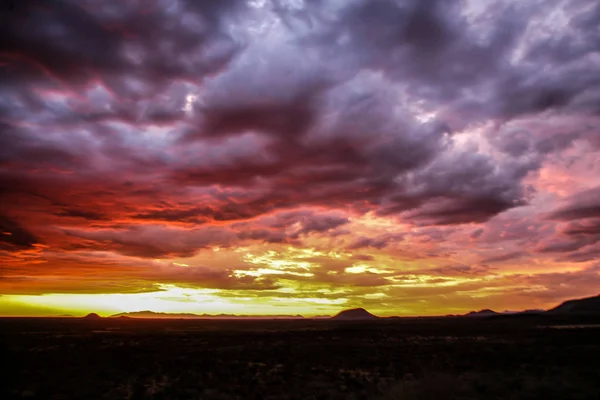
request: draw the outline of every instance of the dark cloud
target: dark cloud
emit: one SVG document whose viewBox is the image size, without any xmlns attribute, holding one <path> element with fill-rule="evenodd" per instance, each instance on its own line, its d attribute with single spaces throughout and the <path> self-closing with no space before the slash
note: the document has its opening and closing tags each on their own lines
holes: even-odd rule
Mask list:
<svg viewBox="0 0 600 400">
<path fill-rule="evenodd" d="M 412 216 L 427 223 L 454 224 L 483 220 L 523 202 L 519 187 L 523 169 L 495 172 L 493 160 L 480 154 L 455 164 L 448 126 L 441 121 L 418 123 L 393 85 L 418 81 L 417 94 L 424 95 L 447 82 L 473 80 L 473 57 L 482 61 L 499 58 L 488 56 L 510 41 L 502 28 L 485 48 L 475 43 L 470 31 L 465 30 L 459 6 L 436 1 L 425 7 L 419 2 L 358 2 L 338 8 L 329 4 L 312 4 L 295 11 L 286 6 L 258 11 L 231 1 L 203 6 L 182 2 L 141 10 L 129 5 L 96 7 L 64 1 L 45 9 L 19 10 L 27 25 L 40 21 L 38 31 L 12 23 L 6 26 L 17 39 L 13 46 L 23 49 L 48 70 L 68 81 L 96 70 L 105 79 L 88 96 L 88 108 L 61 103 L 49 108 L 38 94 L 31 94 L 50 122 L 67 121 L 71 124 L 106 122 L 109 116 L 128 124 L 166 123 L 173 126 L 173 139 L 184 137 L 189 151 L 222 151 L 218 161 L 203 164 L 186 156 L 187 150 L 167 140 L 172 150 L 168 152 L 142 144 L 122 127 L 102 125 L 94 128 L 99 147 L 82 138 L 69 146 L 58 136 L 44 144 L 31 130 L 22 145 L 13 136 L 9 158 L 33 158 L 34 144 L 50 163 L 65 163 L 65 167 L 98 169 L 77 150 L 85 149 L 108 158 L 131 171 L 164 170 L 168 180 L 185 185 L 257 185 L 257 179 L 265 179 L 265 191 L 250 202 L 220 205 L 213 218 L 220 220 L 246 218 L 298 203 L 340 206 L 350 204 L 359 209 L 379 207 L 381 216 L 419 208 Z M 175 83 L 175 79 L 186 78 L 199 83 L 212 67 L 210 50 L 218 52 L 221 45 L 238 55 L 226 67 L 218 63 L 218 74 L 207 82 L 204 94 L 195 87 L 158 86 L 159 82 Z M 245 14 L 256 24 L 276 24 L 278 15 L 289 29 L 274 26 L 263 42 L 250 41 L 251 30 L 242 25 L 237 36 L 230 34 L 231 20 Z M 179 218 L 197 224 L 196 208 L 138 212 L 136 218 L 168 221 Z M 271 135 L 263 144 L 234 149 L 235 141 L 222 142 L 222 137 L 243 135 L 250 131 Z M 52 28 L 65 34 L 82 31 L 70 44 L 42 45 Z M 324 65 L 321 59 L 329 52 L 356 59 L 348 67 Z M 193 128 L 181 111 L 189 92 L 202 98 L 194 108 Z M 384 63 L 391 51 L 399 56 L 386 63 L 384 74 L 356 70 Z M 305 20 L 315 24 L 310 32 L 300 29 Z M 487 184 L 464 186 L 462 182 L 479 180 Z M 61 64 L 53 64 L 46 54 L 54 53 Z M 495 68 L 481 64 L 476 71 L 491 71 Z M 435 67 L 442 58 L 447 66 L 443 71 Z M 337 45 L 340 34 L 349 37 L 343 45 Z M 87 22 L 68 23 L 74 15 Z M 268 49 L 267 45 L 280 46 L 278 53 Z M 414 181 L 405 174 L 416 172 Z M 23 91 L 13 93 L 20 99 Z M 394 104 L 404 104 L 402 111 Z"/>
<path fill-rule="evenodd" d="M 578 220 L 588 218 L 593 218 L 600 217 L 600 188 L 596 187 L 573 195 L 568 199 L 566 200 L 566 204 L 554 211 L 549 216 L 549 218 L 561 220 Z"/>
<path fill-rule="evenodd" d="M 587 56 L 598 50 L 597 32 L 589 28 L 593 22 L 598 22 L 598 6 L 589 4 L 573 5 L 566 9 L 571 20 L 559 21 L 567 28 L 546 36 L 534 28 L 545 22 L 546 11 L 562 6 L 556 1 L 542 4 L 537 2 L 521 3 L 512 2 L 496 3 L 483 8 L 482 12 L 461 8 L 462 4 L 433 1 L 425 3 L 417 1 L 383 1 L 377 2 L 351 2 L 336 13 L 321 39 L 336 44 L 331 47 L 359 65 L 383 67 L 395 78 L 406 79 L 408 89 L 418 94 L 420 100 L 425 100 L 436 106 L 442 103 L 450 115 L 459 113 L 464 117 L 481 117 L 482 113 L 503 117 L 510 117 L 564 107 L 576 101 L 578 95 L 598 85 L 596 66 Z M 561 68 L 542 69 L 538 67 L 549 63 L 560 64 Z M 479 96 L 471 95 L 475 90 Z"/>
<path fill-rule="evenodd" d="M 600 220 L 596 217 L 600 216 L 596 205 L 598 200 L 598 189 L 590 189 L 572 196 L 566 200 L 565 204 L 551 213 L 550 218 L 566 221 L 559 228 L 554 236 L 543 241 L 539 244 L 536 250 L 543 253 L 560 253 L 559 261 L 584 262 L 596 259 L 600 255 L 597 245 L 600 241 Z"/>
<path fill-rule="evenodd" d="M 403 241 L 406 234 L 402 233 L 391 233 L 389 234 L 382 234 L 372 238 L 366 237 L 359 237 L 347 246 L 348 250 L 353 250 L 370 247 L 381 250 L 382 249 L 393 243 Z"/>
<path fill-rule="evenodd" d="M 496 263 L 518 259 L 522 258 L 528 255 L 528 253 L 526 252 L 521 251 L 518 251 L 514 252 L 510 252 L 508 253 L 486 258 L 481 261 L 484 264 L 489 264 Z"/>
<path fill-rule="evenodd" d="M 555 225 L 547 221 L 541 221 L 529 214 L 509 214 L 507 213 L 496 217 L 486 223 L 484 228 L 477 237 L 477 242 L 483 245 L 495 245 L 501 242 L 511 242 L 516 243 L 521 246 L 534 246 L 540 241 L 555 234 Z"/>
<path fill-rule="evenodd" d="M 422 272 L 428 274 L 435 273 L 436 275 L 447 276 L 478 276 L 488 274 L 490 273 L 490 268 L 487 266 L 475 266 L 459 264 L 451 264 L 430 270 L 426 270 Z"/>
<path fill-rule="evenodd" d="M 171 2 L 158 0 L 144 5 L 138 2 L 115 5 L 101 4 L 91 1 L 80 1 L 57 0 L 51 4 L 41 1 L 27 0 L 20 2 L 8 12 L 3 12 L 0 24 L 2 35 L 8 39 L 3 45 L 3 58 L 11 63 L 4 67 L 10 72 L 3 76 L 18 81 L 24 79 L 37 80 L 49 77 L 59 82 L 72 82 L 83 83 L 98 76 L 117 82 L 124 77 L 119 75 L 133 72 L 143 79 L 151 80 L 150 84 L 172 78 L 196 77 L 200 74 L 212 72 L 221 67 L 234 53 L 236 45 L 223 26 L 224 21 L 233 10 L 244 7 L 244 3 L 232 1 Z M 202 56 L 189 57 L 193 54 Z"/>
<path fill-rule="evenodd" d="M 281 243 L 285 242 L 289 243 L 296 242 L 301 236 L 305 236 L 313 233 L 335 235 L 335 229 L 350 222 L 347 216 L 340 212 L 332 211 L 298 210 L 296 211 L 285 211 L 261 217 L 257 220 L 249 222 L 242 222 L 233 224 L 232 228 L 238 232 L 238 237 L 242 239 L 249 239 L 275 243 Z"/>
<path fill-rule="evenodd" d="M 207 215 L 213 214 L 210 209 L 198 207 L 193 207 L 186 209 L 181 209 L 165 208 L 154 210 L 149 210 L 143 213 L 133 215 L 132 218 L 137 219 L 155 221 L 184 222 L 199 224 L 208 221 Z"/>
<path fill-rule="evenodd" d="M 589 246 L 584 248 L 579 251 L 570 253 L 558 258 L 557 260 L 563 262 L 587 262 L 600 259 L 600 246 L 595 245 L 593 246 Z M 599 237 L 596 242 L 600 241 Z"/>
<path fill-rule="evenodd" d="M 4 249 L 13 247 L 20 248 L 31 248 L 35 243 L 39 243 L 39 239 L 34 235 L 23 227 L 16 221 L 5 216 L 0 215 L 0 249 Z"/>
<path fill-rule="evenodd" d="M 538 243 L 535 250 L 542 253 L 555 253 L 559 255 L 557 260 L 564 262 L 586 262 L 596 259 L 598 255 L 597 245 L 600 241 L 600 207 L 600 191 L 595 187 L 572 195 L 564 199 L 561 204 L 551 212 L 545 215 L 546 220 L 557 220 L 563 222 L 558 224 L 554 235 L 548 237 Z"/>
<path fill-rule="evenodd" d="M 587 239 L 583 238 L 565 238 L 567 239 L 560 238 L 556 238 L 542 243 L 535 249 L 538 251 L 544 253 L 566 253 L 575 251 L 584 247 L 591 243 L 591 241 Z"/>
<path fill-rule="evenodd" d="M 474 239 L 481 237 L 481 235 L 485 232 L 483 228 L 479 228 L 471 232 L 470 237 Z"/>
<path fill-rule="evenodd" d="M 95 212 L 91 211 L 83 210 L 69 208 L 65 208 L 65 209 L 57 213 L 56 215 L 62 217 L 69 217 L 82 218 L 86 220 L 93 221 L 106 220 L 106 217 L 100 213 Z"/>
<path fill-rule="evenodd" d="M 115 251 L 127 255 L 145 258 L 155 258 L 188 257 L 194 255 L 198 250 L 213 245 L 229 246 L 234 240 L 236 235 L 228 229 L 216 227 L 209 227 L 190 230 L 157 225 L 141 225 L 118 229 L 105 229 L 91 230 L 64 228 L 65 233 L 73 236 L 91 241 L 91 248 L 104 251 Z"/>
<path fill-rule="evenodd" d="M 571 236 L 578 235 L 600 235 L 600 218 L 596 218 L 594 219 L 585 219 L 569 222 L 563 230 L 564 233 Z"/>
<path fill-rule="evenodd" d="M 212 246 L 229 247 L 237 242 L 247 240 L 271 243 L 297 243 L 300 238 L 312 234 L 330 234 L 336 228 L 350 222 L 341 212 L 298 210 L 264 216 L 257 220 L 241 222 L 220 226 L 204 225 L 192 228 L 184 226 L 179 227 L 155 224 L 143 224 L 137 225 L 125 224 L 114 227 L 104 227 L 97 229 L 64 227 L 59 229 L 69 236 L 85 240 L 85 249 L 118 252 L 126 255 L 147 258 L 167 258 L 192 256 L 202 249 Z M 187 219 L 183 218 L 176 221 L 191 222 Z"/>
<path fill-rule="evenodd" d="M 284 232 L 278 230 L 270 229 L 246 229 L 239 232 L 238 237 L 243 240 L 253 240 L 268 243 L 297 243 L 297 241 L 290 237 Z"/>
<path fill-rule="evenodd" d="M 289 227 L 293 225 L 299 225 L 298 229 L 293 234 L 294 236 L 312 233 L 313 232 L 321 233 L 326 232 L 346 224 L 350 222 L 347 216 L 340 212 L 334 212 L 294 211 L 292 212 L 286 212 L 275 215 L 276 221 L 270 224 L 269 225 L 275 228 L 285 227 Z"/>
</svg>

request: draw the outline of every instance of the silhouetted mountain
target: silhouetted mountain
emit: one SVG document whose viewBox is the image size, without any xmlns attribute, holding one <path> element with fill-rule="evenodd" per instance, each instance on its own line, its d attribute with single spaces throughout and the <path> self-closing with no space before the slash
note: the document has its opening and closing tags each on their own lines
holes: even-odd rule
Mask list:
<svg viewBox="0 0 600 400">
<path fill-rule="evenodd" d="M 173 318 L 180 319 L 195 318 L 199 318 L 200 316 L 196 314 L 188 313 L 166 313 L 156 312 L 145 310 L 146 311 L 129 312 L 121 313 L 109 316 L 112 318 L 122 318 L 120 317 L 129 318 Z"/>
<path fill-rule="evenodd" d="M 547 311 L 547 313 L 554 314 L 600 314 L 600 295 L 592 297 L 579 299 L 569 300 L 562 303 L 558 306 L 552 309 Z"/>
<path fill-rule="evenodd" d="M 112 315 L 111 318 L 119 318 L 123 317 L 128 318 L 150 318 L 154 319 L 158 318 L 173 319 L 254 319 L 266 319 L 270 320 L 275 319 L 303 319 L 302 315 L 255 315 L 257 316 L 249 315 L 237 315 L 221 314 L 217 315 L 185 313 L 164 313 L 145 310 L 146 311 L 129 312 Z"/>
<path fill-rule="evenodd" d="M 358 308 L 352 309 L 342 311 L 336 315 L 332 317 L 332 319 L 341 320 L 370 320 L 377 319 L 380 318 L 370 313 L 362 308 Z"/>
<path fill-rule="evenodd" d="M 500 314 L 492 310 L 488 309 L 482 309 L 484 310 L 476 311 L 472 311 L 466 314 L 465 316 L 470 317 L 485 317 L 489 316 L 500 315 Z"/>
<path fill-rule="evenodd" d="M 91 313 L 82 318 L 90 320 L 95 320 L 102 319 L 102 317 L 95 313 Z"/>
<path fill-rule="evenodd" d="M 505 315 L 513 315 L 532 314 L 540 314 L 545 312 L 545 310 L 541 309 L 527 309 L 529 310 L 517 311 L 512 311 L 506 310 L 501 314 Z"/>
<path fill-rule="evenodd" d="M 546 312 L 546 310 L 542 309 L 529 309 L 521 312 L 521 313 L 530 314 L 537 314 Z"/>
</svg>

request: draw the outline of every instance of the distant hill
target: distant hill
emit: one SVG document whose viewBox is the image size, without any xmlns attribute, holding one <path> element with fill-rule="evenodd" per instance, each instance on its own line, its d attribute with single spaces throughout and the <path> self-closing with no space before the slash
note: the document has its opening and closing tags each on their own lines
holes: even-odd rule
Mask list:
<svg viewBox="0 0 600 400">
<path fill-rule="evenodd" d="M 95 313 L 91 313 L 82 318 L 84 319 L 91 320 L 97 320 L 102 319 L 102 317 Z"/>
<path fill-rule="evenodd" d="M 356 308 L 342 311 L 336 315 L 330 318 L 337 320 L 372 320 L 380 318 L 370 313 L 363 308 Z"/>
<path fill-rule="evenodd" d="M 254 320 L 258 319 L 262 320 L 285 319 L 304 319 L 304 317 L 300 315 L 260 315 L 256 316 L 248 315 L 239 315 L 221 314 L 217 315 L 186 313 L 169 313 L 155 312 L 146 310 L 142 311 L 121 313 L 109 316 L 112 318 L 141 318 L 156 319 L 160 318 L 169 319 L 250 319 Z"/>
<path fill-rule="evenodd" d="M 110 316 L 109 318 L 167 318 L 184 319 L 199 318 L 200 316 L 195 314 L 189 313 L 163 313 L 146 310 L 147 311 L 128 312 L 115 314 Z"/>
<path fill-rule="evenodd" d="M 506 310 L 501 313 L 504 315 L 517 315 L 530 314 L 534 315 L 537 314 L 541 314 L 545 312 L 545 310 L 541 309 L 526 309 L 528 310 L 518 311 L 514 311 Z"/>
<path fill-rule="evenodd" d="M 592 297 L 579 299 L 569 300 L 550 310 L 546 311 L 539 309 L 531 309 L 520 311 L 511 311 L 507 310 L 500 313 L 490 309 L 484 309 L 477 311 L 472 311 L 461 316 L 466 317 L 477 317 L 508 316 L 515 315 L 519 316 L 528 315 L 532 316 L 546 314 L 600 314 L 600 295 Z M 141 318 L 156 319 L 160 318 L 171 319 L 218 319 L 241 320 L 271 320 L 284 319 L 289 320 L 295 319 L 297 320 L 305 318 L 300 315 L 243 315 L 221 314 L 217 315 L 186 313 L 169 313 L 155 312 L 147 310 L 141 311 L 121 313 L 110 316 L 110 318 Z M 322 315 L 310 317 L 312 319 L 355 320 L 373 320 L 381 318 L 374 315 L 363 308 L 356 308 L 341 311 L 336 315 L 332 317 Z M 83 318 L 88 319 L 102 319 L 97 313 L 92 313 Z M 447 315 L 447 317 L 460 317 L 457 315 Z"/>
<path fill-rule="evenodd" d="M 494 311 L 489 309 L 482 309 L 484 310 L 476 311 L 472 311 L 466 314 L 465 316 L 470 317 L 485 317 L 489 316 L 500 315 L 500 313 Z"/>
<path fill-rule="evenodd" d="M 569 300 L 562 303 L 558 306 L 554 308 L 547 311 L 547 313 L 552 314 L 600 314 L 600 295 L 597 296 L 579 299 Z"/>
</svg>

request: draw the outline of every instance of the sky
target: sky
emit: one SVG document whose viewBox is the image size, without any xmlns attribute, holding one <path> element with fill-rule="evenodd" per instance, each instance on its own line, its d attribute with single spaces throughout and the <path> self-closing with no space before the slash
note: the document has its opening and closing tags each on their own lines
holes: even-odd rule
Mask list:
<svg viewBox="0 0 600 400">
<path fill-rule="evenodd" d="M 592 0 L 421 1 L 417 0 L 122 0 L 33 0 L 1 3 L 0 36 L 5 37 L 0 54 L 0 315 L 109 314 L 136 311 L 325 316 L 346 308 L 363 307 L 378 315 L 445 315 L 492 307 L 496 311 L 549 308 L 564 300 L 599 294 L 600 278 L 600 2 Z"/>
</svg>

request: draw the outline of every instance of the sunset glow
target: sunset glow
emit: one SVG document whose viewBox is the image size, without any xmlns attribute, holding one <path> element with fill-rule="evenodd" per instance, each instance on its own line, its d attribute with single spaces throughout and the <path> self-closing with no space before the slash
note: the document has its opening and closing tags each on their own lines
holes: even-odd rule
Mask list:
<svg viewBox="0 0 600 400">
<path fill-rule="evenodd" d="M 254 315 L 332 315 L 345 308 L 362 307 L 379 316 L 460 314 L 476 309 L 513 310 L 549 308 L 567 299 L 599 294 L 600 280 L 600 4 L 574 0 L 484 2 L 477 0 L 435 2 L 379 0 L 189 2 L 178 0 L 100 2 L 83 0 L 20 4 L 0 19 L 1 36 L 11 38 L 0 54 L 0 315 L 109 315 L 130 311 Z"/>
</svg>

